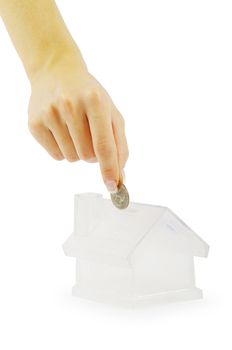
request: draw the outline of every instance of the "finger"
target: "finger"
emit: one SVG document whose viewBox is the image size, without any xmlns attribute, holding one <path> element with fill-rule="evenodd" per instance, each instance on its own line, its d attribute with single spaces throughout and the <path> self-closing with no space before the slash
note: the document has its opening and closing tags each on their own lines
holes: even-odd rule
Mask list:
<svg viewBox="0 0 232 350">
<path fill-rule="evenodd" d="M 79 107 L 75 107 L 70 103 L 66 103 L 62 109 L 62 114 L 66 121 L 69 132 L 71 136 L 73 142 L 80 158 L 80 159 L 84 160 L 88 162 L 95 162 L 97 161 L 95 153 L 93 147 L 89 124 L 83 108 Z"/>
<path fill-rule="evenodd" d="M 93 145 L 94 150 L 100 165 L 100 167 L 103 179 L 109 191 L 112 192 L 117 189 L 117 185 L 119 181 L 119 169 L 117 151 L 112 126 L 111 113 L 110 108 L 107 108 L 100 100 L 97 96 L 92 96 L 90 100 L 86 105 L 86 110 L 91 132 Z"/>
<path fill-rule="evenodd" d="M 67 126 L 65 122 L 62 120 L 58 111 L 55 107 L 53 107 L 48 118 L 47 124 L 55 139 L 63 155 L 68 161 L 73 162 L 79 160 L 79 157 L 76 150 L 71 137 Z"/>
<path fill-rule="evenodd" d="M 125 166 L 126 162 L 128 159 L 129 153 L 127 141 L 125 131 L 125 126 L 124 119 L 116 108 L 117 107 L 113 107 L 112 116 L 112 121 L 114 136 L 118 154 L 119 164 L 121 172 L 122 172 L 122 170 Z"/>
<path fill-rule="evenodd" d="M 37 125 L 32 124 L 34 125 L 29 125 L 29 129 L 31 133 L 38 142 L 54 159 L 58 160 L 62 160 L 65 158 L 64 157 L 51 131 L 42 124 L 35 124 Z"/>
</svg>

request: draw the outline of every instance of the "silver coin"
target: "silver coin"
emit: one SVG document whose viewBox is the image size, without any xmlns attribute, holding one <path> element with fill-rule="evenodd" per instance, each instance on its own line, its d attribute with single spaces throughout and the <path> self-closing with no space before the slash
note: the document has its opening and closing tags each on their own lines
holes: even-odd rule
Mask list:
<svg viewBox="0 0 232 350">
<path fill-rule="evenodd" d="M 121 184 L 118 188 L 117 192 L 115 193 L 111 193 L 111 198 L 113 205 L 119 209 L 124 209 L 128 207 L 129 203 L 129 194 L 124 184 Z"/>
</svg>

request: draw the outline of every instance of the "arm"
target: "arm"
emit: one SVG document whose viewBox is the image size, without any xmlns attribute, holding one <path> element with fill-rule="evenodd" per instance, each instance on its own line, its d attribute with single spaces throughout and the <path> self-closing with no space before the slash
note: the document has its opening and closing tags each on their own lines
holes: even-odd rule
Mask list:
<svg viewBox="0 0 232 350">
<path fill-rule="evenodd" d="M 102 176 L 108 190 L 113 191 L 118 184 L 120 175 L 128 157 L 128 151 L 124 128 L 124 120 L 106 91 L 101 85 L 88 71 L 79 49 L 67 29 L 53 0 L 0 0 L 0 13 L 17 51 L 23 63 L 30 82 L 32 91 L 29 106 L 29 129 L 38 142 L 46 149 L 53 158 L 60 160 L 65 158 L 72 162 L 81 159 L 92 162 L 98 161 L 100 165 Z"/>
</svg>

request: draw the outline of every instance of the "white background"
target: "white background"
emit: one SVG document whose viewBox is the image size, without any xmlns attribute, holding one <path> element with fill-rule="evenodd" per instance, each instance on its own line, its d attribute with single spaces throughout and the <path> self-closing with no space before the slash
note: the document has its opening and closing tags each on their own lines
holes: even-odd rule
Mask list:
<svg viewBox="0 0 232 350">
<path fill-rule="evenodd" d="M 0 24 L 0 215 L 0 348 L 5 350 L 12 349 L 102 349 L 172 349 L 185 350 L 213 348 L 231 349 L 232 275 L 232 226 L 231 222 L 232 196 L 232 123 L 232 20 L 231 1 L 197 0 L 193 1 L 179 0 L 146 0 L 140 1 L 106 0 L 59 1 L 58 5 L 92 72 L 106 88 L 126 119 L 130 156 L 126 169 L 127 183 L 132 201 L 165 205 L 173 210 L 211 246 L 209 259 L 197 259 L 197 286 L 204 290 L 204 299 L 200 301 L 166 305 L 132 311 L 103 306 L 71 297 L 71 288 L 74 283 L 74 260 L 63 255 L 62 244 L 72 231 L 73 217 L 73 193 L 95 191 L 108 195 L 101 180 L 98 164 L 56 162 L 37 144 L 27 130 L 27 105 L 30 92 L 30 87 L 21 64 L 2 24 Z"/>
</svg>

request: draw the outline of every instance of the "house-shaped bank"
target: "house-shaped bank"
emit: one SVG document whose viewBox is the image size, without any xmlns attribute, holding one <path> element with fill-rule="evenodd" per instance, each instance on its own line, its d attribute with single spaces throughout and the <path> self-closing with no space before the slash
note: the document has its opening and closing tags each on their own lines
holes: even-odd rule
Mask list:
<svg viewBox="0 0 232 350">
<path fill-rule="evenodd" d="M 169 209 L 165 207 L 135 203 L 131 203 L 127 209 L 121 210 L 114 207 L 110 200 L 102 198 L 100 194 L 90 193 L 75 195 L 74 216 L 74 232 L 63 245 L 65 254 L 76 259 L 76 283 L 72 290 L 74 295 L 105 302 L 113 302 L 131 305 L 146 302 L 165 302 L 181 300 L 197 299 L 202 297 L 202 291 L 195 286 L 194 262 L 194 256 L 201 257 L 208 257 L 209 246 L 187 226 Z"/>
</svg>

